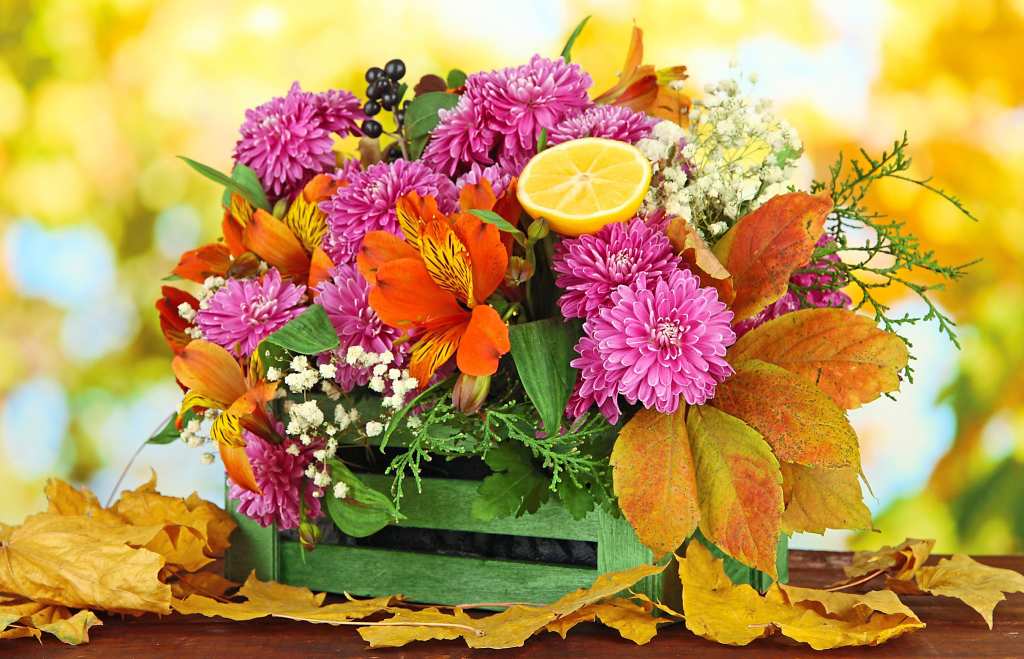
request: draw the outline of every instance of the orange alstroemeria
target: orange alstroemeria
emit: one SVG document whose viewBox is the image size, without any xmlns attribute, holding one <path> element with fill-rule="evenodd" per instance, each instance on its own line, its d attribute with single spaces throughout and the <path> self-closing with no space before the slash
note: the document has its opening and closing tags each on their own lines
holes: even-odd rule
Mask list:
<svg viewBox="0 0 1024 659">
<path fill-rule="evenodd" d="M 156 301 L 155 305 L 158 311 L 161 330 L 168 345 L 175 354 L 179 354 L 191 340 L 186 330 L 192 327 L 192 323 L 184 319 L 179 312 L 179 308 L 183 303 L 187 304 L 193 309 L 199 309 L 199 302 L 195 297 L 185 291 L 169 286 L 161 286 L 161 297 Z"/>
<path fill-rule="evenodd" d="M 260 367 L 257 357 L 248 362 L 248 373 L 244 373 L 236 359 L 224 348 L 205 340 L 194 340 L 182 348 L 172 361 L 173 371 L 179 382 L 187 388 L 179 413 L 179 423 L 186 412 L 196 408 L 222 410 L 210 430 L 211 438 L 218 443 L 222 460 L 229 477 L 241 487 L 254 492 L 260 491 L 244 448 L 243 428 L 268 439 L 277 438 L 265 406 L 273 399 L 276 391 L 276 384 L 259 379 Z"/>
<path fill-rule="evenodd" d="M 410 374 L 423 385 L 427 384 L 437 370 L 454 355 L 459 371 L 474 376 L 487 376 L 496 372 L 499 360 L 510 348 L 507 325 L 494 308 L 485 303 L 503 281 L 508 264 L 508 252 L 498 228 L 467 212 L 445 215 L 439 211 L 435 199 L 411 193 L 399 200 L 397 209 L 404 240 L 387 232 L 371 232 L 364 238 L 357 260 L 361 273 L 371 284 L 368 302 L 385 324 L 415 332 L 418 337 L 412 348 L 409 366 Z M 463 210 L 469 204 L 478 203 L 489 210 L 495 200 L 488 183 L 463 191 Z"/>
</svg>

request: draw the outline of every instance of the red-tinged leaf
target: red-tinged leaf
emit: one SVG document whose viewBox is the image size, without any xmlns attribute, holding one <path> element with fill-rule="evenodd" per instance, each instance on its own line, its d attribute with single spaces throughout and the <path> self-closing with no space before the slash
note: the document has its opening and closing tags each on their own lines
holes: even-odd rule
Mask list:
<svg viewBox="0 0 1024 659">
<path fill-rule="evenodd" d="M 685 422 L 685 413 L 682 408 L 674 414 L 664 414 L 642 408 L 620 431 L 611 455 L 614 490 L 623 514 L 636 531 L 639 539 L 657 555 L 675 551 L 697 526 L 700 516 L 694 464 Z"/>
<path fill-rule="evenodd" d="M 782 476 L 777 461 L 768 445 L 758 432 L 739 419 L 709 406 L 689 408 L 686 422 L 694 461 L 700 506 L 700 529 L 705 536 L 729 555 L 772 576 L 776 576 L 776 554 L 783 510 Z"/>
<path fill-rule="evenodd" d="M 844 413 L 826 394 L 809 381 L 780 367 L 757 360 L 749 360 L 734 365 L 737 373 L 718 386 L 712 405 L 744 421 L 758 431 L 772 448 L 779 460 L 812 466 L 834 469 L 848 467 L 856 471 L 860 469 L 859 448 L 857 438 Z"/>
<path fill-rule="evenodd" d="M 747 333 L 730 349 L 729 359 L 736 362 L 754 358 L 780 366 L 813 382 L 841 408 L 852 409 L 876 399 L 881 394 L 897 390 L 900 385 L 899 372 L 907 365 L 909 356 L 906 344 L 898 335 L 880 330 L 872 319 L 843 309 L 822 308 L 801 310 L 781 316 Z"/>
<path fill-rule="evenodd" d="M 802 532 L 823 533 L 828 529 L 872 529 L 871 512 L 864 503 L 858 473 L 849 468 L 831 469 L 804 466 L 790 463 L 782 463 L 784 498 L 786 507 L 782 520 L 783 531 L 787 533 Z"/>
<path fill-rule="evenodd" d="M 714 253 L 732 276 L 736 294 L 732 307 L 736 322 L 752 317 L 786 293 L 791 275 L 810 261 L 816 243 L 823 231 L 825 219 L 833 206 L 829 197 L 798 192 L 775 196 L 753 212 L 741 218 L 714 247 Z"/>
<path fill-rule="evenodd" d="M 310 258 L 299 240 L 283 222 L 261 209 L 257 209 L 250 222 L 245 228 L 244 239 L 247 248 L 262 258 L 269 264 L 278 269 L 282 276 L 302 283 L 307 280 L 310 267 Z"/>
<path fill-rule="evenodd" d="M 227 245 L 219 243 L 212 243 L 184 253 L 178 264 L 171 272 L 176 275 L 185 279 L 199 283 L 203 283 L 207 277 L 216 276 L 224 277 L 231 265 L 230 251 Z"/>
</svg>

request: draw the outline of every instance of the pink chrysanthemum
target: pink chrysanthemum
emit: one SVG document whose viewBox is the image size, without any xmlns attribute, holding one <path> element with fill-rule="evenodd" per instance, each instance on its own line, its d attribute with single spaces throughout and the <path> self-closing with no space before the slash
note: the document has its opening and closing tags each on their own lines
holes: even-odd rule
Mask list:
<svg viewBox="0 0 1024 659">
<path fill-rule="evenodd" d="M 435 196 L 442 213 L 455 210 L 458 193 L 452 181 L 419 162 L 397 160 L 391 163 L 380 162 L 350 177 L 348 185 L 339 189 L 331 198 L 321 203 L 320 208 L 327 214 L 329 231 L 324 242 L 324 249 L 336 264 L 351 263 L 363 238 L 369 231 L 382 230 L 398 234 L 399 229 L 395 207 L 398 199 L 413 190 L 422 196 Z"/>
<path fill-rule="evenodd" d="M 198 311 L 196 321 L 205 338 L 238 354 L 250 355 L 261 341 L 303 311 L 303 303 L 306 287 L 283 282 L 277 269 L 270 269 L 261 279 L 230 280 L 211 297 L 206 308 Z"/>
<path fill-rule="evenodd" d="M 793 275 L 790 280 L 791 284 L 803 288 L 816 287 L 803 293 L 803 299 L 793 291 L 789 291 L 776 301 L 751 318 L 741 321 L 734 326 L 737 336 L 742 336 L 749 331 L 779 316 L 804 308 L 850 308 L 852 299 L 840 289 L 846 284 L 845 278 L 835 269 L 835 264 L 840 262 L 839 254 L 831 253 L 801 268 L 804 272 Z M 830 236 L 824 235 L 817 242 L 818 248 L 834 242 Z"/>
<path fill-rule="evenodd" d="M 610 293 L 620 285 L 633 283 L 641 273 L 647 273 L 647 283 L 652 286 L 661 278 L 667 277 L 679 268 L 679 262 L 666 235 L 656 230 L 640 219 L 635 218 L 629 222 L 607 225 L 595 234 L 562 240 L 556 248 L 552 268 L 556 274 L 556 285 L 565 290 L 558 302 L 564 318 L 586 318 L 610 302 Z"/>
<path fill-rule="evenodd" d="M 348 365 L 343 359 L 351 346 L 359 346 L 367 352 L 378 353 L 391 351 L 395 358 L 394 366 L 401 369 L 404 365 L 409 343 L 405 342 L 396 347 L 393 342 L 402 335 L 402 331 L 383 324 L 368 302 L 369 285 L 353 265 L 343 264 L 332 269 L 330 279 L 323 282 L 318 286 L 319 294 L 318 301 L 324 308 L 338 335 L 340 343 L 337 353 L 343 358 L 337 365 L 336 380 L 345 392 L 351 391 L 354 387 L 367 385 L 372 375 L 372 369 Z"/>
<path fill-rule="evenodd" d="M 461 98 L 456 106 L 450 110 L 441 110 L 438 114 L 440 120 L 438 125 L 432 133 L 430 141 L 423 153 L 422 161 L 433 169 L 451 176 L 455 175 L 460 166 L 469 163 L 479 165 L 487 165 L 493 162 L 490 153 L 495 143 L 497 134 L 486 125 L 486 117 L 482 105 L 474 95 L 468 93 Z"/>
<path fill-rule="evenodd" d="M 734 372 L 725 359 L 726 349 L 737 339 L 730 325 L 733 315 L 719 299 L 714 288 L 700 288 L 699 279 L 687 270 L 679 269 L 666 278 L 659 278 L 653 287 L 642 272 L 632 286 L 620 285 L 611 295 L 611 305 L 603 308 L 584 323 L 584 335 L 575 347 L 579 357 L 570 363 L 581 372 L 581 382 L 576 398 L 595 402 L 604 412 L 608 405 L 608 399 L 617 394 L 632 404 L 638 403 L 663 413 L 677 411 L 681 399 L 692 405 L 702 404 L 713 397 L 716 385 Z"/>
<path fill-rule="evenodd" d="M 264 187 L 272 198 L 285 198 L 300 188 L 314 175 L 333 168 L 335 162 L 331 133 L 348 134 L 357 132 L 356 123 L 364 117 L 357 98 L 343 90 L 333 90 L 319 94 L 302 91 L 297 81 L 292 86 L 286 96 L 274 98 L 260 106 L 246 111 L 245 120 L 240 129 L 241 137 L 235 145 L 234 159 L 256 170 Z"/>
<path fill-rule="evenodd" d="M 282 444 L 273 444 L 252 433 L 245 431 L 245 451 L 251 463 L 256 482 L 262 492 L 258 494 L 244 489 L 230 481 L 229 497 L 238 501 L 237 510 L 265 527 L 276 523 L 280 529 L 294 529 L 300 525 L 300 495 L 305 504 L 307 517 L 314 519 L 322 515 L 320 498 L 312 495 L 316 487 L 303 475 L 306 467 L 312 460 L 316 444 L 305 447 L 295 440 L 287 439 Z M 298 455 L 293 455 L 286 450 L 292 445 L 298 446 Z"/>
<path fill-rule="evenodd" d="M 554 145 L 575 139 L 587 137 L 598 137 L 633 143 L 649 136 L 657 120 L 641 112 L 637 112 L 623 106 L 601 105 L 587 109 L 580 114 L 566 118 L 549 131 L 548 143 Z"/>
</svg>

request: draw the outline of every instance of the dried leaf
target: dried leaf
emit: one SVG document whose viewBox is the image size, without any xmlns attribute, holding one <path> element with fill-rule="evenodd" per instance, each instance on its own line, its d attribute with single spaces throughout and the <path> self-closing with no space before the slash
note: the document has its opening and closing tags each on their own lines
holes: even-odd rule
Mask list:
<svg viewBox="0 0 1024 659">
<path fill-rule="evenodd" d="M 675 551 L 696 527 L 700 517 L 693 459 L 685 423 L 685 408 L 670 416 L 642 408 L 621 430 L 615 443 L 610 462 L 613 468 L 614 490 L 623 514 L 636 531 L 640 541 L 658 555 Z"/>
<path fill-rule="evenodd" d="M 683 218 L 674 217 L 668 221 L 666 233 L 675 251 L 681 257 L 683 266 L 699 277 L 702 287 L 715 287 L 721 300 L 729 305 L 735 297 L 731 274 L 718 259 L 692 225 Z"/>
<path fill-rule="evenodd" d="M 833 206 L 828 196 L 796 192 L 776 196 L 738 221 L 714 247 L 714 254 L 732 275 L 736 294 L 732 306 L 736 322 L 752 317 L 787 292 L 790 278 L 794 271 L 810 262 L 816 242 L 823 232 L 825 218 Z"/>
<path fill-rule="evenodd" d="M 658 626 L 671 623 L 669 619 L 655 617 L 652 612 L 654 607 L 649 601 L 641 604 L 622 598 L 614 598 L 604 602 L 589 605 L 568 616 L 555 620 L 546 626 L 547 631 L 558 633 L 564 640 L 572 628 L 581 623 L 598 621 L 607 626 L 617 630 L 621 636 L 639 645 L 646 644 L 657 635 Z"/>
<path fill-rule="evenodd" d="M 740 561 L 774 576 L 776 572 L 776 552 L 783 508 L 782 478 L 777 461 L 766 442 L 755 430 L 738 419 L 712 407 L 690 407 L 687 423 L 695 467 L 701 514 L 700 528 L 704 535 L 724 551 Z"/>
<path fill-rule="evenodd" d="M 55 636 L 64 643 L 76 645 L 89 641 L 88 630 L 103 623 L 89 610 L 83 610 L 74 614 L 67 608 L 62 606 L 46 605 L 29 601 L 21 601 L 14 604 L 7 604 L 0 606 L 0 639 L 20 638 L 31 636 L 39 639 L 44 631 Z"/>
<path fill-rule="evenodd" d="M 78 489 L 59 479 L 49 479 L 43 491 L 48 501 L 48 512 L 59 515 L 72 516 L 86 516 L 104 524 L 120 525 L 126 523 L 125 519 L 114 511 L 102 507 L 93 493 L 86 488 Z"/>
<path fill-rule="evenodd" d="M 701 543 L 691 541 L 685 559 L 679 559 L 680 578 L 683 586 L 683 604 L 687 628 L 704 638 L 729 645 L 746 645 L 758 638 L 772 635 L 777 632 L 819 650 L 854 645 L 876 645 L 908 632 L 923 628 L 924 624 L 890 591 L 877 591 L 863 596 L 776 585 L 763 597 L 747 584 L 734 585 L 725 574 L 722 561 L 715 559 Z"/>
<path fill-rule="evenodd" d="M 172 589 L 172 596 L 177 599 L 183 599 L 193 594 L 197 594 L 216 599 L 225 597 L 226 593 L 238 587 L 238 584 L 223 577 L 218 572 L 208 571 L 204 571 L 196 573 L 183 572 L 174 576 L 173 580 L 167 581 Z"/>
<path fill-rule="evenodd" d="M 951 558 L 943 559 L 936 566 L 922 567 L 916 572 L 916 580 L 919 588 L 932 594 L 958 598 L 981 615 L 991 630 L 993 626 L 993 612 L 996 605 L 1005 599 L 1004 593 L 1024 592 L 1024 575 L 1011 570 L 984 565 L 963 554 L 956 554 Z"/>
<path fill-rule="evenodd" d="M 842 309 L 823 308 L 801 310 L 783 315 L 745 334 L 731 349 L 729 355 L 734 362 L 756 359 L 780 366 L 813 382 L 842 409 L 853 409 L 873 400 L 882 394 L 897 390 L 900 385 L 899 372 L 908 364 L 907 344 L 895 334 L 879 329 L 873 319 Z"/>
<path fill-rule="evenodd" d="M 357 628 L 358 634 L 369 643 L 371 648 L 390 647 L 400 647 L 414 641 L 445 640 L 457 639 L 468 635 L 477 636 L 474 625 L 475 620 L 459 609 L 451 613 L 443 612 L 434 607 L 420 610 L 394 609 L 395 616 L 374 624 Z"/>
<path fill-rule="evenodd" d="M 877 572 L 884 572 L 890 577 L 897 580 L 910 580 L 927 560 L 935 544 L 934 540 L 907 539 L 897 547 L 887 546 L 875 551 L 862 551 L 854 553 L 851 564 L 843 568 L 847 577 L 853 579 Z"/>
<path fill-rule="evenodd" d="M 71 616 L 40 626 L 39 630 L 53 635 L 66 644 L 75 645 L 89 642 L 89 631 L 91 627 L 102 625 L 102 623 L 91 610 L 81 610 Z"/>
<path fill-rule="evenodd" d="M 871 513 L 863 501 L 858 474 L 850 468 L 830 469 L 803 466 L 791 463 L 781 463 L 785 509 L 782 518 L 782 530 L 786 533 L 803 532 L 824 533 L 826 529 L 872 529 Z"/>
<path fill-rule="evenodd" d="M 780 461 L 833 469 L 848 467 L 860 471 L 860 455 L 857 437 L 844 412 L 826 395 L 812 383 L 780 367 L 757 360 L 734 363 L 735 374 L 717 387 L 712 405 L 744 421 L 761 433 Z"/>
</svg>

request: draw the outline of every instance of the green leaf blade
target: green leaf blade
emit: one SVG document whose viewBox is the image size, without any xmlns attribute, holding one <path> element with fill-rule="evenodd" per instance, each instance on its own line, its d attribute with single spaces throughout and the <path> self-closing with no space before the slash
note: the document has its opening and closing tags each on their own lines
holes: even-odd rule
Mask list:
<svg viewBox="0 0 1024 659">
<path fill-rule="evenodd" d="M 334 459 L 330 461 L 332 482 L 345 484 L 349 488 L 344 499 L 339 499 L 329 492 L 325 498 L 328 513 L 338 529 L 347 535 L 358 538 L 370 536 L 392 523 L 402 519 L 388 496 L 368 486 L 341 461 Z"/>
<path fill-rule="evenodd" d="M 544 424 L 544 429 L 549 435 L 558 432 L 569 397 L 576 380 L 576 371 L 570 364 L 574 354 L 573 347 L 577 337 L 577 329 L 559 318 L 550 318 L 544 320 L 512 325 L 510 331 L 511 352 L 521 381 L 530 399 Z"/>
<path fill-rule="evenodd" d="M 571 62 L 571 51 L 576 41 L 582 32 L 585 26 L 592 16 L 588 16 L 579 23 L 570 36 L 562 50 L 560 56 L 567 62 Z"/>
<path fill-rule="evenodd" d="M 500 215 L 493 211 L 480 209 L 471 209 L 467 212 L 474 215 L 486 223 L 494 225 L 500 230 L 521 239 L 525 239 L 523 232 L 513 225 Z"/>
<path fill-rule="evenodd" d="M 236 164 L 232 178 L 214 168 L 184 156 L 178 157 L 197 172 L 210 180 L 223 186 L 229 191 L 238 193 L 254 206 L 270 212 L 270 205 L 258 177 L 252 169 L 242 164 Z"/>
<path fill-rule="evenodd" d="M 319 305 L 312 305 L 300 315 L 295 317 L 283 327 L 267 337 L 265 341 L 295 353 L 306 355 L 315 355 L 337 348 L 340 342 L 332 324 L 323 307 Z"/>
<path fill-rule="evenodd" d="M 459 95 L 444 92 L 428 92 L 415 97 L 406 110 L 405 119 L 405 129 L 409 144 L 410 158 L 415 159 L 420 157 L 426 145 L 430 132 L 440 123 L 439 111 L 453 108 L 459 101 Z"/>
</svg>

